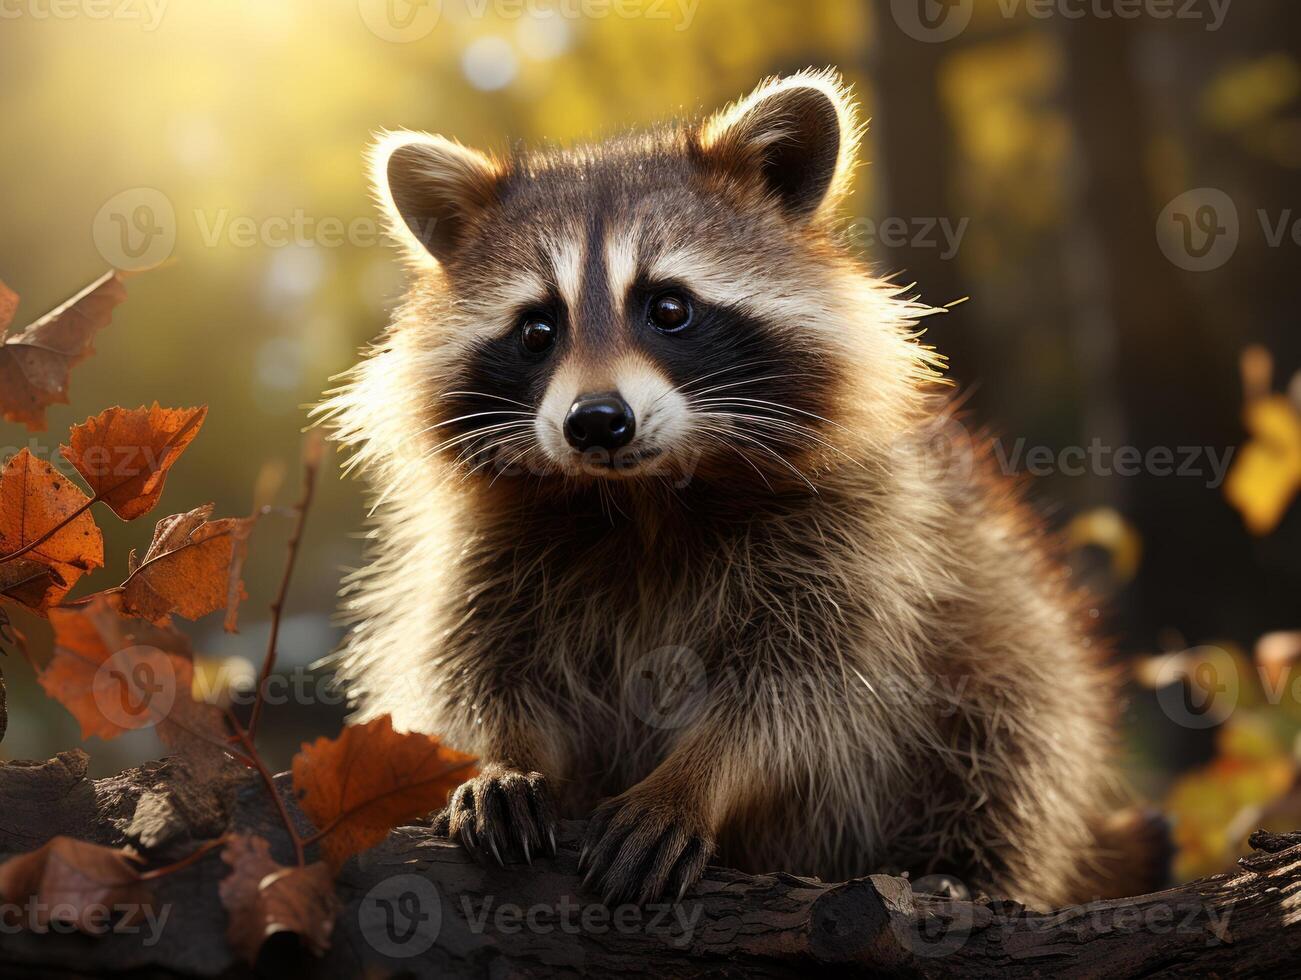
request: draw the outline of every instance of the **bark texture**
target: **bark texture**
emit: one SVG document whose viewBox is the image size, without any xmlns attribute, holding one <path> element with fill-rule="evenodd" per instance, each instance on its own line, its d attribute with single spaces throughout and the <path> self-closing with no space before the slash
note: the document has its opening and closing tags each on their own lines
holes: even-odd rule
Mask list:
<svg viewBox="0 0 1301 980">
<path fill-rule="evenodd" d="M 536 858 L 532 866 L 484 866 L 420 826 L 399 828 L 381 845 L 344 867 L 336 884 L 344 908 L 335 923 L 332 949 L 320 960 L 301 951 L 293 935 L 280 934 L 264 947 L 257 972 L 309 977 L 406 976 L 471 977 L 771 977 L 888 975 L 1005 977 L 1076 976 L 1294 975 L 1301 948 L 1301 835 L 1256 835 L 1239 870 L 1150 895 L 1036 913 L 1013 903 L 916 894 L 906 879 L 880 875 L 835 884 L 779 873 L 752 875 L 713 866 L 680 905 L 608 910 L 581 883 L 575 869 L 583 823 L 565 822 L 556 858 Z M 266 835 L 286 862 L 289 844 L 261 785 L 235 776 L 227 785 L 197 785 L 174 759 L 99 780 L 87 779 L 85 754 L 73 750 L 44 763 L 13 763 L 0 767 L 0 856 L 29 850 L 60 833 L 108 844 L 131 844 L 156 861 L 175 860 L 231 825 Z M 234 977 L 254 973 L 231 950 L 216 886 L 227 870 L 215 852 L 182 871 L 156 882 L 158 927 L 93 937 L 3 929 L 0 933 L 0 972 L 7 976 Z"/>
</svg>

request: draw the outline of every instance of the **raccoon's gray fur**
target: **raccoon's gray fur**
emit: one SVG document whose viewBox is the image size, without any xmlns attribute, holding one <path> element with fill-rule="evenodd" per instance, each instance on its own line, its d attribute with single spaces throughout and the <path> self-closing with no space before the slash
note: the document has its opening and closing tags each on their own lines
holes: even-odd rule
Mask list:
<svg viewBox="0 0 1301 980">
<path fill-rule="evenodd" d="M 917 340 L 927 309 L 875 278 L 837 244 L 832 224 L 855 162 L 860 129 L 851 95 L 832 71 L 774 79 L 711 119 L 572 150 L 546 150 L 501 160 L 425 133 L 387 133 L 373 149 L 375 192 L 413 267 L 409 295 L 388 331 L 321 408 L 375 490 L 371 563 L 349 581 L 344 605 L 354 625 L 338 663 L 363 718 L 391 712 L 397 726 L 428 731 L 482 758 L 482 774 L 455 794 L 438 825 L 467 845 L 507 860 L 553 846 L 555 812 L 584 817 L 598 802 L 583 859 L 592 887 L 609 899 L 646 900 L 690 886 L 711 854 L 736 867 L 842 879 L 881 870 L 954 873 L 973 889 L 1043 905 L 1101 893 L 1096 826 L 1107 807 L 1116 683 L 1086 631 L 1088 617 L 1025 510 L 951 414 L 937 376 L 942 360 Z M 636 427 L 592 448 L 585 426 L 569 424 L 580 408 L 600 425 Z M 597 394 L 615 416 L 587 412 Z"/>
</svg>

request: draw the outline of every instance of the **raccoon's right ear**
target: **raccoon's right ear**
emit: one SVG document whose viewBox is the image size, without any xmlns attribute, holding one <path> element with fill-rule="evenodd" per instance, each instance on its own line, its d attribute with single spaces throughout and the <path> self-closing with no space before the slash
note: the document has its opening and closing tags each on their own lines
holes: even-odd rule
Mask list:
<svg viewBox="0 0 1301 980">
<path fill-rule="evenodd" d="M 730 178 L 756 183 L 796 222 L 810 221 L 832 210 L 847 191 L 856 160 L 861 131 L 852 94 L 836 71 L 830 69 L 803 71 L 787 77 L 769 79 L 743 99 L 707 120 L 696 136 L 706 166 Z"/>
<path fill-rule="evenodd" d="M 495 200 L 501 169 L 491 157 L 445 138 L 424 133 L 400 131 L 381 134 L 368 153 L 373 191 L 386 219 L 389 233 L 405 247 L 410 260 L 417 265 L 445 264 L 461 242 L 467 222 Z"/>
</svg>

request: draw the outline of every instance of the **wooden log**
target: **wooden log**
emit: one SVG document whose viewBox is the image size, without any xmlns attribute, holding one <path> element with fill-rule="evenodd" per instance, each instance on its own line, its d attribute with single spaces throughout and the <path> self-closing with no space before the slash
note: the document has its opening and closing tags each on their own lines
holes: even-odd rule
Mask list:
<svg viewBox="0 0 1301 980">
<path fill-rule="evenodd" d="M 576 865 L 584 822 L 565 821 L 556 858 L 536 858 L 531 866 L 482 864 L 421 826 L 397 828 L 383 844 L 347 863 L 336 882 L 342 905 L 329 952 L 320 960 L 301 950 L 292 934 L 282 934 L 265 946 L 258 970 L 321 978 L 391 975 L 454 977 L 670 977 L 945 976 L 1006 977 L 1075 976 L 1296 975 L 1301 946 L 1301 835 L 1256 835 L 1238 870 L 1149 895 L 1041 912 L 986 898 L 970 901 L 916 892 L 908 880 L 881 874 L 835 884 L 783 873 L 753 875 L 713 866 L 681 903 L 607 908 L 581 884 Z M 224 786 L 197 785 L 177 760 L 149 764 L 106 779 L 88 780 L 85 755 L 74 750 L 44 762 L 0 765 L 0 850 L 5 856 L 32 849 L 58 833 L 138 849 L 153 861 L 174 861 L 230 825 L 267 836 L 281 862 L 291 860 L 290 845 L 262 786 L 241 776 Z M 17 928 L 23 909 L 7 908 L 0 934 L 0 973 L 74 977 L 131 971 L 150 977 L 234 977 L 253 973 L 230 948 L 216 884 L 228 871 L 216 852 L 156 883 L 157 907 L 145 922 L 97 937 Z"/>
</svg>

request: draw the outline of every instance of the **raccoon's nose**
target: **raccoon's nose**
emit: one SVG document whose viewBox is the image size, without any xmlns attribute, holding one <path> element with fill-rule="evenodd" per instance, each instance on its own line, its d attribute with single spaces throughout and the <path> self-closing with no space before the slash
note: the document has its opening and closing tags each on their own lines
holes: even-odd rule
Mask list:
<svg viewBox="0 0 1301 980">
<path fill-rule="evenodd" d="M 612 451 L 627 445 L 633 438 L 635 431 L 635 418 L 631 408 L 617 392 L 582 396 L 574 402 L 566 416 L 564 427 L 565 437 L 571 446 L 581 451 L 596 448 Z"/>
</svg>

